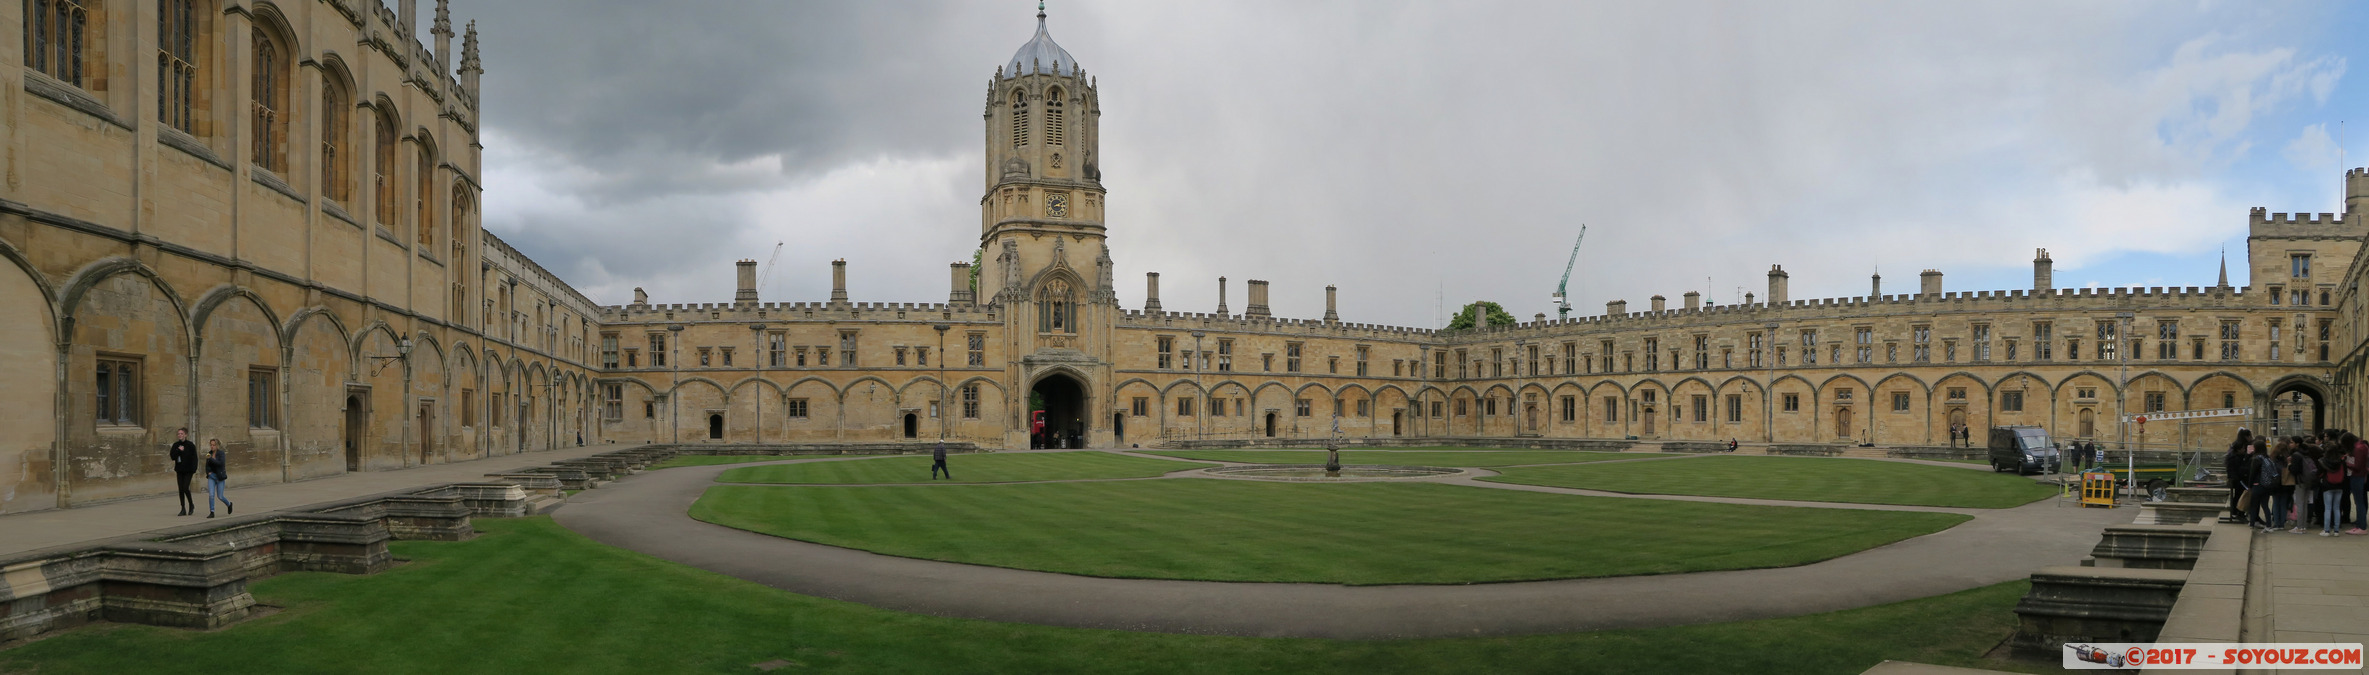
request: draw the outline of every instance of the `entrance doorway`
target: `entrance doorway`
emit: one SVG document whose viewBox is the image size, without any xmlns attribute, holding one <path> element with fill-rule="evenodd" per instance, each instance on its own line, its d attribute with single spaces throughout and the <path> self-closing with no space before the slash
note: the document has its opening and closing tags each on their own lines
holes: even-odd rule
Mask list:
<svg viewBox="0 0 2369 675">
<path fill-rule="evenodd" d="M 2083 408 L 2078 413 L 2078 430 L 2077 437 L 2084 438 L 2094 438 L 2096 434 L 2096 415 L 2094 410 Z"/>
<path fill-rule="evenodd" d="M 914 413 L 907 413 L 903 419 L 903 425 L 904 437 L 910 439 L 918 437 L 918 416 Z"/>
<path fill-rule="evenodd" d="M 1114 413 L 1112 426 L 1113 430 L 1114 444 L 1125 444 L 1124 422 L 1125 413 Z"/>
<path fill-rule="evenodd" d="M 428 464 L 434 453 L 435 445 L 435 436 L 433 432 L 436 427 L 433 422 L 434 412 L 434 404 L 430 402 L 421 402 L 417 418 L 419 445 L 420 450 L 419 463 L 423 465 Z"/>
<path fill-rule="evenodd" d="M 1403 420 L 1404 412 L 1402 408 L 1401 410 L 1394 410 L 1391 417 L 1392 435 L 1397 436 L 1403 435 Z"/>
<path fill-rule="evenodd" d="M 1852 410 L 1848 408 L 1838 408 L 1835 413 L 1835 432 L 1838 439 L 1849 439 L 1853 437 L 1852 416 Z"/>
<path fill-rule="evenodd" d="M 1650 435 L 1655 433 L 1657 417 L 1653 408 L 1647 407 L 1642 409 L 1641 414 L 1642 427 L 1643 434 Z"/>
<path fill-rule="evenodd" d="M 343 433 L 345 449 L 346 471 L 357 472 L 362 468 L 362 449 L 368 423 L 367 412 L 365 408 L 366 397 L 358 393 L 350 394 L 346 401 Z"/>
<path fill-rule="evenodd" d="M 1264 431 L 1266 437 L 1275 437 L 1277 430 L 1277 413 L 1273 412 L 1269 412 L 1265 414 Z"/>
<path fill-rule="evenodd" d="M 1048 448 L 1082 447 L 1084 443 L 1086 401 L 1084 388 L 1075 378 L 1059 373 L 1044 376 L 1030 389 L 1030 419 L 1035 419 L 1038 412 L 1042 412 L 1043 430 L 1032 439 L 1031 447 Z"/>
<path fill-rule="evenodd" d="M 2291 380 L 2273 387 L 2269 408 L 2270 426 L 2277 434 L 2290 435 L 2312 432 L 2323 428 L 2325 407 L 2325 399 L 2318 390 L 2299 381 Z"/>
<path fill-rule="evenodd" d="M 708 419 L 708 438 L 711 440 L 721 440 L 723 436 L 724 427 L 722 415 L 718 414 L 711 414 Z"/>
</svg>

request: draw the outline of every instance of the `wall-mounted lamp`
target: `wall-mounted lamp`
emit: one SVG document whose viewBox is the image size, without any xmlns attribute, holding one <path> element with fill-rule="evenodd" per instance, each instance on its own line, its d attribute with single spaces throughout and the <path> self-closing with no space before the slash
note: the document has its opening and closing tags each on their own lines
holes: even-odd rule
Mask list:
<svg viewBox="0 0 2369 675">
<path fill-rule="evenodd" d="M 374 378 L 387 366 L 398 361 L 407 362 L 409 357 L 413 350 L 413 343 L 407 336 L 398 340 L 398 354 L 393 356 L 370 356 L 371 359 L 378 362 L 378 366 L 373 371 Z"/>
</svg>

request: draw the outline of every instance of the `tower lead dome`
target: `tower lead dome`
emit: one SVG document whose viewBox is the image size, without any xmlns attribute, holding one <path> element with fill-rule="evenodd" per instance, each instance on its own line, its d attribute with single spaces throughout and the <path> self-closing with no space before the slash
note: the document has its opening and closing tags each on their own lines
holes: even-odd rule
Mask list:
<svg viewBox="0 0 2369 675">
<path fill-rule="evenodd" d="M 1048 74 L 1074 77 L 1079 72 L 1075 60 L 1050 37 L 1043 5 L 1040 1 L 1037 30 L 1031 40 L 1021 46 L 1004 69 L 1005 77 L 1015 77 L 1032 74 Z"/>
</svg>

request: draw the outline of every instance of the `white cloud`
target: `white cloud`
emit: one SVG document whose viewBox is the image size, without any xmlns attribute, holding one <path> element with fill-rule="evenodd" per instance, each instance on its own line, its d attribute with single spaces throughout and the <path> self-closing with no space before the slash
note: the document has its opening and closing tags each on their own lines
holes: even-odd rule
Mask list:
<svg viewBox="0 0 2369 675">
<path fill-rule="evenodd" d="M 2324 171 L 2337 170 L 2338 156 L 2337 143 L 2330 137 L 2325 124 L 2313 124 L 2305 127 L 2300 134 L 2284 147 L 2282 155 L 2297 169 L 2305 171 Z"/>
</svg>

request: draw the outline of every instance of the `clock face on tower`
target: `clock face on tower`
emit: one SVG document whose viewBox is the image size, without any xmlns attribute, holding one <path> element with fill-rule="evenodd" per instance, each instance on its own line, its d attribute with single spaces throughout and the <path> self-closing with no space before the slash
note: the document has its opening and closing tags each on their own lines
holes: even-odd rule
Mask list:
<svg viewBox="0 0 2369 675">
<path fill-rule="evenodd" d="M 1055 192 L 1046 194 L 1044 204 L 1048 217 L 1057 218 L 1066 218 L 1069 203 L 1068 194 Z"/>
</svg>

